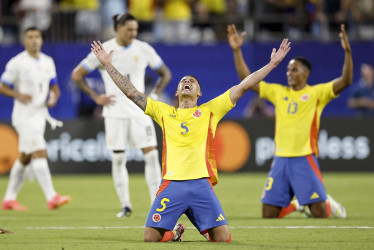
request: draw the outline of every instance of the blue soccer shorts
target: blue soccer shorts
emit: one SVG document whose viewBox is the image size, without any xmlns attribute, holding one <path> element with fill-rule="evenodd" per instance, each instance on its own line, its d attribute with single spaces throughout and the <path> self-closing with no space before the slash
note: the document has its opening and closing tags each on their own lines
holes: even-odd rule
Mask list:
<svg viewBox="0 0 374 250">
<path fill-rule="evenodd" d="M 318 162 L 314 155 L 306 155 L 308 156 L 296 157 L 279 157 L 275 156 L 273 160 L 271 169 L 268 176 L 261 198 L 262 203 L 280 207 L 287 207 L 295 195 L 301 205 L 306 205 L 326 200 L 327 196 Z"/>
<path fill-rule="evenodd" d="M 220 203 L 214 191 L 210 181 L 206 178 L 202 178 L 202 179 L 178 181 L 163 180 L 160 186 L 156 199 L 155 199 L 149 212 L 145 226 L 148 227 L 162 228 L 168 230 L 173 230 L 173 229 L 181 215 L 185 214 L 196 228 L 201 232 L 208 229 L 228 224 L 227 220 Z"/>
</svg>

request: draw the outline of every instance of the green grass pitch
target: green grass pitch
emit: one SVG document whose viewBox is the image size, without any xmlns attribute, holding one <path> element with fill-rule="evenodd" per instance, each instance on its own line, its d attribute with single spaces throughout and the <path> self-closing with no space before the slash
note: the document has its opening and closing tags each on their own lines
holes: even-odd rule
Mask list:
<svg viewBox="0 0 374 250">
<path fill-rule="evenodd" d="M 55 175 L 53 179 L 56 190 L 62 194 L 69 194 L 73 196 L 73 202 L 55 211 L 48 211 L 42 192 L 37 182 L 26 182 L 18 197 L 19 202 L 29 208 L 28 212 L 0 211 L 0 228 L 15 232 L 11 234 L 0 234 L 0 249 L 153 249 L 224 249 L 374 249 L 374 173 L 324 173 L 324 182 L 329 193 L 346 207 L 347 219 L 317 219 L 305 218 L 299 213 L 294 213 L 283 219 L 261 219 L 261 204 L 259 200 L 266 177 L 265 173 L 240 173 L 235 174 L 220 174 L 219 183 L 215 188 L 228 220 L 232 236 L 232 243 L 208 243 L 183 215 L 180 219 L 188 228 L 184 235 L 183 242 L 155 243 L 143 243 L 143 228 L 150 204 L 147 187 L 143 175 L 130 173 L 130 189 L 133 206 L 133 215 L 129 218 L 116 218 L 116 213 L 119 212 L 120 206 L 110 175 Z M 1 176 L 0 181 L 1 196 L 3 196 L 8 180 L 7 176 Z"/>
</svg>

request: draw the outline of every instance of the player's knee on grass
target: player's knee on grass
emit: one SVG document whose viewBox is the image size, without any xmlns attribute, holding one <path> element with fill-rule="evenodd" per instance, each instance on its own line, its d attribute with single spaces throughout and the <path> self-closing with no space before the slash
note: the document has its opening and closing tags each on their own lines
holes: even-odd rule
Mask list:
<svg viewBox="0 0 374 250">
<path fill-rule="evenodd" d="M 266 204 L 263 204 L 262 209 L 262 217 L 265 218 L 278 218 L 279 215 L 282 209 L 281 207 L 274 206 Z"/>
<path fill-rule="evenodd" d="M 230 242 L 231 240 L 231 233 L 230 233 L 228 225 L 223 225 L 218 227 L 212 228 L 208 230 L 209 236 L 213 241 L 218 242 Z"/>
<path fill-rule="evenodd" d="M 329 217 L 328 214 L 325 200 L 320 202 L 314 203 L 309 205 L 309 208 L 311 213 L 314 218 L 327 218 Z"/>
<path fill-rule="evenodd" d="M 160 229 L 149 227 L 145 227 L 144 234 L 144 242 L 160 242 L 163 236 L 163 234 L 165 231 L 164 229 Z"/>
</svg>

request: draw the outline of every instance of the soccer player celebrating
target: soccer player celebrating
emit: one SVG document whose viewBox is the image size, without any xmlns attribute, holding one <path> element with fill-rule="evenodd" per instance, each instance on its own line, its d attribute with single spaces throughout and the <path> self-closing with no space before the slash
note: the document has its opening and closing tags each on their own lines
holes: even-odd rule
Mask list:
<svg viewBox="0 0 374 250">
<path fill-rule="evenodd" d="M 174 226 L 181 215 L 185 213 L 201 234 L 205 235 L 209 240 L 219 242 L 230 242 L 231 238 L 226 217 L 212 187 L 218 182 L 213 141 L 217 125 L 226 113 L 234 107 L 239 99 L 259 82 L 280 63 L 290 49 L 290 44 L 286 38 L 277 50 L 273 49 L 270 62 L 259 70 L 248 76 L 239 84 L 234 86 L 218 97 L 202 105 L 197 105 L 198 98 L 202 95 L 200 85 L 196 77 L 189 75 L 185 76 L 180 80 L 175 95 L 178 99 L 180 105 L 177 109 L 164 103 L 153 100 L 137 90 L 129 79 L 121 74 L 111 63 L 114 52 L 106 53 L 103 45 L 99 42 L 93 42 L 91 49 L 115 83 L 124 94 L 157 122 L 163 131 L 162 183 L 158 191 L 157 196 L 149 212 L 144 231 L 144 241 L 149 242 L 181 241 L 185 227 L 180 223 Z"/>
<path fill-rule="evenodd" d="M 345 53 L 345 59 L 341 76 L 329 82 L 310 86 L 307 82 L 312 67 L 308 60 L 302 57 L 295 58 L 290 61 L 287 68 L 288 87 L 278 84 L 270 84 L 262 81 L 251 89 L 261 97 L 268 100 L 274 104 L 276 113 L 275 150 L 275 155 L 269 175 L 262 196 L 262 217 L 267 218 L 280 218 L 293 211 L 302 209 L 299 204 L 308 206 L 313 217 L 320 218 L 329 217 L 331 213 L 337 217 L 346 217 L 345 209 L 331 197 L 327 195 L 323 182 L 317 159 L 318 153 L 318 133 L 321 114 L 324 108 L 332 99 L 336 98 L 341 91 L 351 84 L 353 73 L 353 66 L 351 48 L 343 25 L 341 25 L 340 39 L 342 47 Z M 229 44 L 233 50 L 236 69 L 241 80 L 251 72 L 244 61 L 241 48 L 245 34 L 244 32 L 239 36 L 234 25 L 229 25 L 227 30 Z M 297 201 L 289 203 L 295 194 Z"/>
<path fill-rule="evenodd" d="M 99 105 L 103 105 L 103 115 L 105 119 L 105 127 L 107 148 L 113 152 L 112 157 L 112 175 L 116 191 L 122 206 L 122 210 L 117 215 L 117 217 L 123 217 L 130 216 L 132 212 L 132 208 L 129 191 L 129 178 L 126 166 L 127 161 L 125 151 L 127 147 L 142 149 L 144 155 L 145 167 L 145 177 L 149 190 L 151 203 L 153 202 L 161 180 L 161 169 L 158 155 L 156 134 L 152 119 L 144 114 L 136 105 L 126 98 L 122 98 L 122 94 L 106 72 L 100 65 L 101 64 L 91 52 L 74 70 L 72 74 L 72 78 L 81 89 L 88 95 Z M 145 71 L 148 65 L 160 76 L 151 94 L 156 100 L 171 79 L 171 74 L 169 69 L 156 52 L 148 43 L 137 40 L 138 24 L 137 20 L 129 13 L 113 16 L 114 28 L 116 32 L 116 37 L 106 41 L 103 45 L 106 50 L 114 50 L 113 63 L 120 73 L 127 76 L 141 93 L 145 91 Z M 98 68 L 105 85 L 105 95 L 99 95 L 85 82 L 85 76 L 97 68 Z"/>
<path fill-rule="evenodd" d="M 0 93 L 6 96 L 14 98 L 14 105 L 12 115 L 12 123 L 18 133 L 19 139 L 19 149 L 20 153 L 19 157 L 15 162 L 11 170 L 8 186 L 2 204 L 2 210 L 15 210 L 24 211 L 28 209 L 17 202 L 16 198 L 18 193 L 23 185 L 26 167 L 30 165 L 46 197 L 48 208 L 52 210 L 69 202 L 72 198 L 69 196 L 62 196 L 57 194 L 53 186 L 50 171 L 48 167 L 46 145 L 44 137 L 46 120 L 50 122 L 52 127 L 60 126 L 60 122 L 50 117 L 47 107 L 51 107 L 55 106 L 60 95 L 60 91 L 57 82 L 55 66 L 53 59 L 41 52 L 41 47 L 43 43 L 41 31 L 32 26 L 24 31 L 23 43 L 25 50 L 13 58 L 7 63 L 5 71 L 1 77 L 0 88 Z M 14 85 L 14 90 L 9 86 Z"/>
</svg>

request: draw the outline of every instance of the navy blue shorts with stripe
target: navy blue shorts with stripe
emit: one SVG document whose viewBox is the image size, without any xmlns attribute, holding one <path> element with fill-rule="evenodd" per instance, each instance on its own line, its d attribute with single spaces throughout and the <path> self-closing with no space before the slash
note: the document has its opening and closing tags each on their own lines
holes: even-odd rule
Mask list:
<svg viewBox="0 0 374 250">
<path fill-rule="evenodd" d="M 162 180 L 158 194 L 149 212 L 145 227 L 151 227 L 162 228 L 168 230 L 173 230 L 181 215 L 185 214 L 196 228 L 201 232 L 208 229 L 228 224 L 221 205 L 216 195 L 210 182 L 207 178 L 192 180 L 178 181 Z"/>
<path fill-rule="evenodd" d="M 314 155 L 306 155 L 308 156 L 296 157 L 281 157 L 275 156 L 262 194 L 261 201 L 266 204 L 282 207 L 287 207 L 294 196 L 295 195 L 301 205 L 305 205 L 326 200 L 327 196 L 317 159 Z"/>
</svg>

